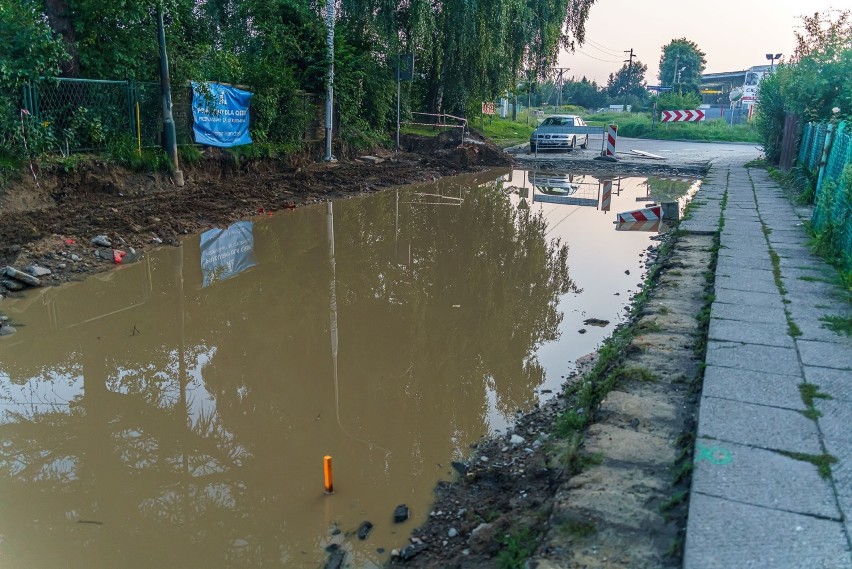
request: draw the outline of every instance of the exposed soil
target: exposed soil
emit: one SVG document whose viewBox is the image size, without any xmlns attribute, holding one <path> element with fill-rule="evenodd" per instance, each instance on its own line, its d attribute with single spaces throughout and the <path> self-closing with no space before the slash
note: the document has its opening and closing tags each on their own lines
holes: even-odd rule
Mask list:
<svg viewBox="0 0 852 569">
<path fill-rule="evenodd" d="M 260 214 L 341 197 L 372 192 L 379 189 L 493 167 L 511 165 L 514 161 L 500 149 L 476 135 L 462 147 L 452 132 L 433 138 L 407 136 L 402 139 L 403 153 L 376 149 L 371 157 L 354 157 L 331 163 L 310 160 L 308 155 L 295 156 L 285 163 L 270 160 L 237 163 L 231 154 L 209 147 L 197 167 L 184 168 L 186 186 L 178 189 L 167 173 L 137 173 L 94 159 L 67 173 L 56 167 L 37 170 L 38 183 L 27 170 L 0 190 L 0 270 L 8 264 L 22 270 L 32 263 L 52 270 L 52 275 L 42 277 L 42 284 L 56 284 L 114 266 L 112 247 L 130 254 L 122 262 L 129 262 L 151 246 L 177 243 L 178 237 Z M 90 242 L 97 235 L 107 235 L 113 246 L 99 250 Z M 0 284 L 0 295 L 9 292 Z"/>
</svg>

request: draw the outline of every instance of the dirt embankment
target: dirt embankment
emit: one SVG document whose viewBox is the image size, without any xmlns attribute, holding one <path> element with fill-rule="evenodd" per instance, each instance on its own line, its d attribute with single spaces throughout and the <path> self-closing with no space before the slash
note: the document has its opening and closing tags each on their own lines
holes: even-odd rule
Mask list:
<svg viewBox="0 0 852 569">
<path fill-rule="evenodd" d="M 386 187 L 422 181 L 490 167 L 511 165 L 514 161 L 499 148 L 477 136 L 463 147 L 450 133 L 434 138 L 407 136 L 402 138 L 403 151 L 374 150 L 371 156 L 355 156 L 332 163 L 312 161 L 307 155 L 295 156 L 286 161 L 263 160 L 236 162 L 232 154 L 209 148 L 198 165 L 184 170 L 187 185 L 178 189 L 167 173 L 136 173 L 95 158 L 68 172 L 58 167 L 37 169 L 38 183 L 26 170 L 0 190 L 0 271 L 7 265 L 23 270 L 33 263 L 52 272 L 41 277 L 42 284 L 57 284 L 114 266 L 113 248 L 130 254 L 129 261 L 147 248 L 162 244 L 177 244 L 178 237 L 252 216 L 325 200 L 375 191 Z M 99 235 L 107 236 L 112 246 L 96 248 L 90 240 Z M 20 287 L 19 281 L 6 279 L 9 286 Z M 0 295 L 9 293 L 8 288 L 0 283 Z"/>
</svg>

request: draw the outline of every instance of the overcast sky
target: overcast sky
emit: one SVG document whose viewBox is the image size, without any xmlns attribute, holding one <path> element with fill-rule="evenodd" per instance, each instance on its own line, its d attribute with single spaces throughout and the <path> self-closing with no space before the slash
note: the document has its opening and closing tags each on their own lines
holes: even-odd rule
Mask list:
<svg viewBox="0 0 852 569">
<path fill-rule="evenodd" d="M 674 39 L 684 37 L 695 42 L 706 55 L 706 72 L 734 71 L 768 63 L 764 54 L 772 52 L 789 56 L 795 45 L 794 29 L 800 27 L 800 16 L 832 8 L 848 8 L 852 2 L 848 0 L 720 0 L 701 3 L 688 0 L 596 0 L 586 24 L 586 43 L 574 53 L 561 52 L 558 66 L 571 68 L 565 76 L 586 77 L 605 85 L 609 74 L 618 70 L 627 56 L 624 51 L 633 48 L 637 58 L 648 66 L 647 84 L 660 84 L 657 76 L 662 47 Z"/>
</svg>

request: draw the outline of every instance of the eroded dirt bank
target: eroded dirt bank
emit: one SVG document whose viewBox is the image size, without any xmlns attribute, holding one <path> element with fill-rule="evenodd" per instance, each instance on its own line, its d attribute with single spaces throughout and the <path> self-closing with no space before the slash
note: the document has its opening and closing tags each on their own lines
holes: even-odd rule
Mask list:
<svg viewBox="0 0 852 569">
<path fill-rule="evenodd" d="M 284 162 L 268 161 L 236 162 L 231 154 L 208 148 L 198 166 L 184 168 L 186 186 L 178 189 L 166 173 L 135 173 L 95 159 L 67 172 L 57 167 L 37 171 L 38 183 L 26 171 L 0 190 L 0 268 L 10 265 L 22 270 L 33 263 L 52 272 L 41 277 L 42 284 L 55 284 L 114 267 L 112 248 L 131 254 L 127 261 L 151 246 L 177 243 L 178 237 L 260 214 L 349 195 L 366 193 L 389 187 L 498 166 L 510 166 L 514 161 L 497 147 L 480 139 L 459 148 L 457 139 L 447 135 L 436 138 L 404 137 L 404 152 L 376 151 L 369 157 L 354 156 L 334 163 L 313 162 L 301 155 Z M 112 245 L 98 250 L 90 240 L 98 235 L 106 235 Z M 10 292 L 2 284 L 0 294 Z"/>
</svg>

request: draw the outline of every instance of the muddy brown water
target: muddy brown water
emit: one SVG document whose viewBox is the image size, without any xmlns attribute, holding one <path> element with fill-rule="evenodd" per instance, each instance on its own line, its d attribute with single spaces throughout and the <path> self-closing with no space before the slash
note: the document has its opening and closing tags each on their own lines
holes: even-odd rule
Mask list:
<svg viewBox="0 0 852 569">
<path fill-rule="evenodd" d="M 642 278 L 643 255 L 656 231 L 616 231 L 614 214 L 694 189 L 693 182 L 511 171 L 490 171 L 257 218 L 186 239 L 180 247 L 153 251 L 140 262 L 61 287 L 35 290 L 1 305 L 19 331 L 0 342 L 0 567 L 318 567 L 333 543 L 346 549 L 355 567 L 379 566 L 428 515 L 434 483 L 451 475 L 450 461 L 463 459 L 481 436 L 506 430 L 517 410 L 527 410 L 559 386 L 577 358 L 592 351 L 610 333 Z M 334 495 L 323 494 L 323 455 L 333 456 Z M 395 506 L 408 504 L 412 519 L 398 526 L 391 521 Z M 375 526 L 364 542 L 352 534 L 365 519 Z M 582 324 L 588 317 L 611 321 L 604 327 Z"/>
</svg>

